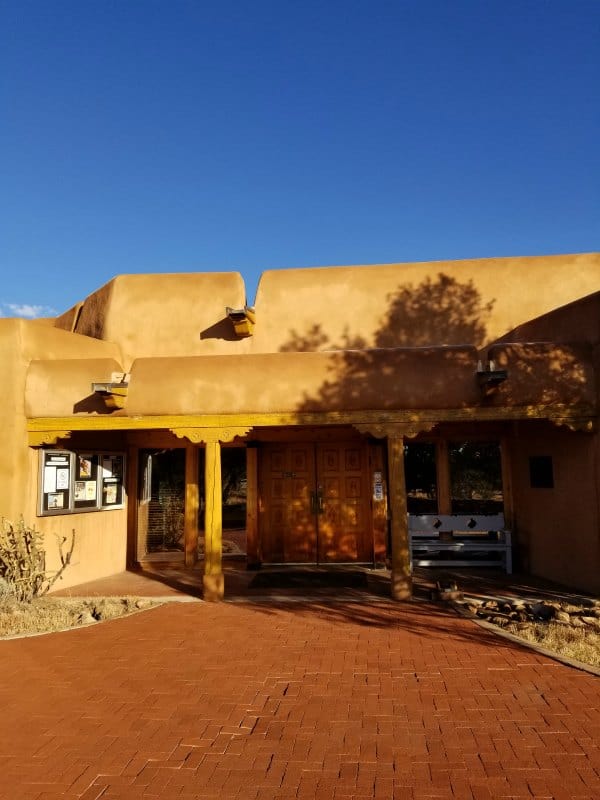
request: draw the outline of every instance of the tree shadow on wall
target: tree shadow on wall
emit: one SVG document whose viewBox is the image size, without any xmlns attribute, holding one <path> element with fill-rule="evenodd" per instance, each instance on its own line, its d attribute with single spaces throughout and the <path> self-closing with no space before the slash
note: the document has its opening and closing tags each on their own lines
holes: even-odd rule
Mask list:
<svg viewBox="0 0 600 800">
<path fill-rule="evenodd" d="M 346 408 L 353 399 L 364 398 L 375 370 L 382 379 L 396 377 L 404 362 L 409 366 L 409 353 L 385 354 L 382 350 L 405 348 L 449 348 L 441 357 L 458 364 L 472 364 L 475 357 L 474 348 L 481 348 L 485 344 L 488 322 L 495 300 L 485 302 L 471 280 L 463 283 L 444 273 L 439 273 L 435 280 L 429 277 L 416 286 L 408 283 L 386 296 L 387 308 L 383 310 L 379 325 L 370 342 L 347 327 L 337 341 L 332 340 L 319 323 L 315 324 L 302 333 L 292 329 L 288 339 L 280 348 L 281 352 L 333 351 L 328 378 L 315 393 L 305 393 L 299 407 L 300 411 L 339 408 Z M 432 373 L 430 381 L 434 382 L 438 379 Z M 429 357 L 423 352 L 423 364 Z M 372 397 L 377 408 L 377 397 Z"/>
<path fill-rule="evenodd" d="M 291 352 L 325 350 L 342 350 L 356 348 L 384 348 L 438 346 L 443 345 L 473 345 L 478 348 L 483 346 L 486 339 L 487 325 L 495 300 L 485 303 L 471 280 L 461 283 L 451 276 L 439 272 L 436 279 L 427 278 L 417 286 L 406 284 L 386 296 L 388 306 L 382 317 L 371 345 L 361 336 L 353 335 L 346 329 L 338 342 L 333 342 L 318 323 L 301 333 L 292 328 L 289 338 L 280 348 L 280 352 Z"/>
<path fill-rule="evenodd" d="M 571 407 L 584 404 L 592 408 L 595 402 L 593 355 L 592 344 L 539 342 L 512 342 L 506 345 L 498 344 L 490 349 L 490 355 L 498 367 L 507 371 L 509 379 L 490 397 L 494 404 L 534 405 Z"/>
<path fill-rule="evenodd" d="M 503 344 L 501 338 L 487 348 L 487 358 L 483 354 L 488 334 L 488 327 L 495 300 L 485 301 L 471 279 L 463 283 L 443 272 L 435 278 L 427 278 L 418 284 L 405 283 L 388 295 L 377 328 L 369 340 L 347 326 L 337 340 L 331 338 L 321 324 L 314 324 L 302 333 L 291 329 L 288 340 L 279 348 L 283 352 L 330 352 L 327 377 L 317 389 L 306 389 L 299 399 L 298 411 L 406 408 L 438 408 L 490 406 L 546 406 L 555 408 L 581 406 L 583 410 L 595 402 L 592 345 L 583 342 L 569 343 L 518 341 Z M 508 379 L 489 393 L 478 388 L 475 377 L 478 360 L 494 359 L 497 367 L 508 370 Z"/>
</svg>

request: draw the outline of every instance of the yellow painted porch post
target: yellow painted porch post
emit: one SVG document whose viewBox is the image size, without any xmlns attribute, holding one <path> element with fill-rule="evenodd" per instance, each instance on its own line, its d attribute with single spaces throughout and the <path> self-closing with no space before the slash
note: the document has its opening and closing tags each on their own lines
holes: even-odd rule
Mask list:
<svg viewBox="0 0 600 800">
<path fill-rule="evenodd" d="M 219 441 L 206 441 L 205 448 L 205 547 L 203 585 L 203 596 L 206 601 L 220 601 L 224 595 L 224 578 L 222 568 L 222 498 L 221 475 L 221 447 Z"/>
<path fill-rule="evenodd" d="M 387 444 L 388 448 L 389 494 L 391 517 L 391 594 L 393 599 L 400 600 L 409 599 L 412 595 L 412 577 L 410 563 L 409 538 L 408 526 L 404 460 L 404 436 L 388 436 Z"/>
<path fill-rule="evenodd" d="M 136 446 L 129 445 L 127 449 L 127 557 L 127 567 L 132 568 L 136 563 L 138 556 L 138 507 L 139 501 L 138 492 L 139 450 Z"/>
<path fill-rule="evenodd" d="M 186 448 L 185 477 L 184 535 L 185 565 L 190 567 L 197 563 L 198 557 L 198 515 L 200 502 L 198 480 L 199 450 L 198 446 L 190 443 Z"/>
</svg>

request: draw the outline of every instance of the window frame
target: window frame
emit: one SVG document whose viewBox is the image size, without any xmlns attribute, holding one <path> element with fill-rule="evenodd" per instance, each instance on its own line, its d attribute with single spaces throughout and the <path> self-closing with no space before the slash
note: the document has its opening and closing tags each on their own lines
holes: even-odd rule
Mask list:
<svg viewBox="0 0 600 800">
<path fill-rule="evenodd" d="M 41 449 L 39 457 L 37 517 L 54 516 L 124 509 L 126 501 L 125 481 L 126 467 L 126 454 L 120 451 L 99 450 L 92 448 L 87 450 Z M 109 491 L 115 498 L 115 502 L 108 502 Z"/>
</svg>

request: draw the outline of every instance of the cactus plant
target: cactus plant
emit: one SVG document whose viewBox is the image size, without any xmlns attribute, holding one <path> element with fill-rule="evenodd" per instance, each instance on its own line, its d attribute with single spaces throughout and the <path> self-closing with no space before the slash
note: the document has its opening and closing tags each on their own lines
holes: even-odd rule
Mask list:
<svg viewBox="0 0 600 800">
<path fill-rule="evenodd" d="M 46 594 L 62 574 L 71 561 L 75 542 L 75 531 L 72 532 L 70 544 L 66 550 L 67 538 L 57 536 L 59 555 L 61 565 L 57 570 L 50 572 L 46 570 L 46 557 L 43 534 L 32 526 L 26 524 L 22 517 L 16 525 L 2 516 L 0 528 L 0 576 L 18 601 L 30 602 L 35 598 Z"/>
</svg>

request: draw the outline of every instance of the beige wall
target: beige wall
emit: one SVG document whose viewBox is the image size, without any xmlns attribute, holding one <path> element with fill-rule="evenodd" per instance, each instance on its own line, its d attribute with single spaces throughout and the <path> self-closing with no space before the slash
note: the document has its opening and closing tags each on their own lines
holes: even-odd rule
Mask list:
<svg viewBox="0 0 600 800">
<path fill-rule="evenodd" d="M 434 344 L 482 344 L 495 340 L 521 323 L 598 290 L 600 286 L 600 254 L 562 256 L 485 259 L 459 261 L 265 271 L 261 278 L 256 301 L 257 322 L 252 344 L 253 351 L 274 351 L 286 346 L 290 349 L 320 349 L 342 345 L 346 339 L 360 337 L 370 346 L 376 345 L 383 332 L 387 346 L 420 346 Z M 452 278 L 454 283 L 444 285 L 439 275 Z M 481 335 L 481 342 L 472 338 L 474 333 Z M 409 289 L 410 300 L 402 293 Z M 489 313 L 484 310 L 491 303 Z"/>
<path fill-rule="evenodd" d="M 600 282 L 600 254 L 535 257 L 279 270 L 262 273 L 256 299 L 256 325 L 253 337 L 237 340 L 225 315 L 225 306 L 242 307 L 246 299 L 242 276 L 236 273 L 120 275 L 88 297 L 79 312 L 73 308 L 57 320 L 57 326 L 69 329 L 75 323 L 76 332 L 118 343 L 122 349 L 123 365 L 127 370 L 135 357 L 180 356 L 208 354 L 337 349 L 353 346 L 421 346 L 441 344 L 469 344 L 479 346 L 498 339 L 524 322 L 599 290 Z"/>
<path fill-rule="evenodd" d="M 245 285 L 239 273 L 175 273 L 171 274 L 120 275 L 87 297 L 78 315 L 71 310 L 56 321 L 58 325 L 69 329 L 76 317 L 75 332 L 117 343 L 121 349 L 123 365 L 127 370 L 135 357 L 182 355 L 205 353 L 237 352 L 246 349 L 246 343 L 238 341 L 226 316 L 225 307 L 243 308 L 245 304 Z"/>
<path fill-rule="evenodd" d="M 489 349 L 488 355 L 498 369 L 507 370 L 507 378 L 490 397 L 490 404 L 497 406 L 525 406 L 531 404 L 539 404 L 547 406 L 580 404 L 595 407 L 597 396 L 593 346 L 586 344 L 522 343 L 497 344 Z"/>
<path fill-rule="evenodd" d="M 122 367 L 115 359 L 103 358 L 35 360 L 30 363 L 27 374 L 25 392 L 25 412 L 27 417 L 60 417 L 78 414 L 86 415 L 107 413 L 107 408 L 102 398 L 92 391 L 92 383 L 110 382 L 112 372 L 122 372 Z"/>
<path fill-rule="evenodd" d="M 600 343 L 600 290 L 573 302 L 567 303 L 556 310 L 528 321 L 502 336 L 502 342 L 536 342 L 579 343 L 584 342 L 596 344 Z"/>
<path fill-rule="evenodd" d="M 14 520 L 22 513 L 26 478 L 28 471 L 28 457 L 24 408 L 24 395 L 26 362 L 22 352 L 23 346 L 23 322 L 19 320 L 0 319 L 0 421 L 2 433 L 2 446 L 0 450 L 0 515 Z"/>
<path fill-rule="evenodd" d="M 253 413 L 404 408 L 449 408 L 476 403 L 479 395 L 474 375 L 477 365 L 477 350 L 467 347 L 421 349 L 381 350 L 346 353 L 301 353 L 192 358 L 154 359 L 139 359 L 134 362 L 127 402 L 128 415 Z"/>
<path fill-rule="evenodd" d="M 532 573 L 565 585 L 596 593 L 600 593 L 600 488 L 599 477 L 600 455 L 600 437 L 596 434 L 575 433 L 540 423 L 518 423 L 511 441 L 512 476 L 517 542 L 523 551 L 524 563 Z M 555 482 L 553 489 L 530 489 L 529 456 L 552 456 Z"/>
<path fill-rule="evenodd" d="M 22 514 L 27 494 L 23 479 L 28 473 L 28 461 L 25 402 L 25 387 L 27 370 L 32 360 L 42 358 L 51 361 L 55 359 L 92 358 L 99 355 L 114 356 L 118 351 L 117 346 L 80 336 L 75 336 L 36 321 L 13 319 L 0 319 L 0 418 L 2 426 L 3 445 L 0 449 L 0 514 L 14 519 Z M 49 394 L 49 387 L 43 390 L 44 395 Z"/>
<path fill-rule="evenodd" d="M 22 516 L 28 524 L 33 524 L 44 533 L 56 532 L 62 535 L 68 534 L 74 526 L 77 530 L 76 565 L 69 569 L 61 586 L 70 585 L 100 574 L 109 574 L 123 568 L 126 536 L 125 511 L 102 512 L 41 518 L 36 518 L 38 485 L 38 451 L 27 447 L 25 403 L 25 385 L 27 369 L 32 360 L 41 358 L 54 359 L 59 357 L 66 360 L 103 356 L 111 360 L 118 354 L 118 348 L 113 345 L 66 332 L 31 321 L 12 319 L 0 319 L 0 409 L 3 438 L 0 454 L 0 515 L 15 521 Z M 49 567 L 56 563 L 57 552 L 55 537 L 47 536 L 46 543 Z M 38 386 L 40 400 L 52 394 L 52 386 Z"/>
<path fill-rule="evenodd" d="M 110 413 L 117 416 L 211 414 L 397 409 L 448 409 L 466 407 L 524 407 L 532 405 L 561 406 L 577 405 L 590 409 L 595 406 L 597 390 L 593 347 L 585 344 L 515 343 L 492 346 L 488 352 L 498 368 L 508 371 L 508 379 L 485 399 L 476 379 L 479 356 L 475 347 L 402 348 L 353 351 L 284 353 L 136 359 L 132 365 L 125 410 Z M 26 385 L 26 412 L 29 417 L 66 417 L 108 413 L 103 400 L 90 394 L 91 381 L 104 379 L 119 364 L 108 359 L 36 361 L 30 364 Z"/>
<path fill-rule="evenodd" d="M 63 574 L 63 578 L 55 584 L 54 589 L 63 589 L 87 581 L 117 573 L 124 570 L 126 566 L 127 526 L 127 508 L 78 513 L 41 517 L 37 517 L 38 478 L 39 472 L 39 450 L 29 448 L 29 494 L 26 507 L 23 511 L 25 519 L 35 524 L 36 528 L 44 534 L 48 570 L 53 571 L 60 566 L 58 542 L 66 538 L 65 549 L 70 544 L 73 530 L 75 533 L 75 546 L 70 564 Z M 65 441 L 66 449 L 70 446 Z"/>
</svg>

